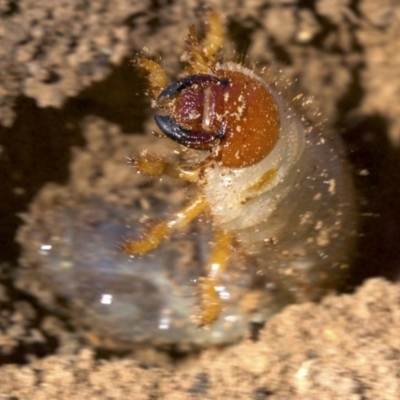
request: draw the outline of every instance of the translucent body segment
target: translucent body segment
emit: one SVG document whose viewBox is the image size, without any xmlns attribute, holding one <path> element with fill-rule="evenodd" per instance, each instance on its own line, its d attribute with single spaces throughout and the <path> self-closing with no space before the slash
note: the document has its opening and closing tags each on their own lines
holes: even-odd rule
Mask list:
<svg viewBox="0 0 400 400">
<path fill-rule="evenodd" d="M 82 199 L 65 202 L 72 191 L 68 186 L 60 193 L 38 198 L 36 203 L 41 211 L 33 215 L 25 229 L 24 259 L 35 259 L 35 269 L 29 270 L 31 279 L 44 284 L 53 293 L 66 302 L 55 301 L 41 285 L 37 286 L 46 294 L 41 300 L 48 302 L 44 306 L 57 310 L 57 314 L 67 311 L 77 329 L 91 344 L 112 349 L 133 350 L 144 345 L 165 347 L 170 346 L 183 351 L 216 345 L 225 345 L 239 340 L 246 332 L 249 317 L 241 311 L 239 305 L 241 297 L 249 290 L 248 286 L 236 287 L 229 299 L 224 300 L 219 320 L 207 329 L 199 329 L 191 318 L 198 305 L 197 287 L 194 283 L 203 267 L 201 260 L 209 257 L 208 243 L 211 238 L 210 232 L 196 226 L 184 232 L 174 232 L 166 243 L 161 243 L 160 247 L 140 257 L 128 257 L 116 247 L 122 237 L 140 230 L 143 210 L 123 208 L 98 198 Z M 160 219 L 171 206 L 166 202 L 154 202 L 152 209 L 153 215 Z M 226 274 L 220 282 L 229 293 L 235 284 Z M 68 304 L 68 310 L 61 309 L 64 304 Z M 52 191 L 46 187 L 46 191 L 49 195 Z M 226 323 L 225 318 L 234 322 Z"/>
</svg>

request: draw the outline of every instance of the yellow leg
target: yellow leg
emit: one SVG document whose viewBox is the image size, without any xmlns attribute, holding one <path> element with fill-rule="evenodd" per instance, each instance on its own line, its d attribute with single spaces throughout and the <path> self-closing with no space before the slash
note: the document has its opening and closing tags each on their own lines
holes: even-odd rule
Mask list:
<svg viewBox="0 0 400 400">
<path fill-rule="evenodd" d="M 150 92 L 152 98 L 156 99 L 161 92 L 167 85 L 167 78 L 166 73 L 162 66 L 158 63 L 152 60 L 143 57 L 139 57 L 135 59 L 135 64 L 142 69 L 148 74 L 148 82 L 150 86 Z"/>
<path fill-rule="evenodd" d="M 215 64 L 215 55 L 222 47 L 224 39 L 224 30 L 220 15 L 215 12 L 210 12 L 206 21 L 207 29 L 204 39 L 200 42 L 198 41 L 195 28 L 192 25 L 189 29 L 189 33 L 187 41 L 188 45 L 189 64 L 194 73 L 208 73 L 212 72 L 212 68 Z"/>
<path fill-rule="evenodd" d="M 273 169 L 267 170 L 254 184 L 249 187 L 245 189 L 246 197 L 246 201 L 250 200 L 256 196 L 267 186 L 275 179 L 278 173 L 278 172 L 274 167 Z"/>
<path fill-rule="evenodd" d="M 201 43 L 204 50 L 209 59 L 213 58 L 216 53 L 222 48 L 224 40 L 224 25 L 220 14 L 216 12 L 208 12 L 208 18 L 206 22 L 206 28 L 207 26 L 206 34 L 204 38 Z"/>
<path fill-rule="evenodd" d="M 210 73 L 210 66 L 215 65 L 215 54 L 222 48 L 224 40 L 224 26 L 220 14 L 212 11 L 208 13 L 206 23 L 206 35 L 200 43 L 196 36 L 196 32 L 194 26 L 190 26 L 189 33 L 187 42 L 189 46 L 189 63 L 192 68 L 194 73 Z M 144 57 L 137 57 L 134 63 L 148 74 L 148 80 L 150 87 L 151 97 L 155 100 L 167 84 L 167 77 L 165 71 L 161 65 L 157 62 Z"/>
<path fill-rule="evenodd" d="M 199 174 L 200 170 L 197 168 L 193 170 L 186 170 L 179 166 L 165 161 L 160 157 L 156 155 L 147 154 L 143 154 L 138 157 L 128 157 L 128 162 L 131 166 L 135 167 L 140 171 L 146 174 L 151 175 L 159 175 L 163 174 L 169 176 L 173 178 L 182 180 L 190 182 L 196 182 L 199 178 Z"/>
<path fill-rule="evenodd" d="M 134 255 L 142 255 L 147 253 L 152 250 L 156 249 L 160 244 L 162 240 L 171 234 L 175 230 L 177 230 L 187 225 L 207 207 L 207 203 L 203 196 L 198 195 L 191 200 L 186 206 L 176 213 L 174 218 L 169 221 L 163 221 L 155 225 L 141 241 L 134 241 L 128 240 L 120 246 L 127 254 Z"/>
<path fill-rule="evenodd" d="M 217 320 L 222 310 L 222 303 L 218 292 L 215 288 L 219 285 L 222 274 L 226 271 L 229 256 L 231 241 L 232 239 L 230 234 L 221 230 L 217 230 L 215 236 L 215 241 L 214 246 L 209 258 L 207 266 L 207 276 L 199 279 L 198 290 L 200 314 L 198 317 L 199 326 L 204 327 L 209 325 Z"/>
</svg>

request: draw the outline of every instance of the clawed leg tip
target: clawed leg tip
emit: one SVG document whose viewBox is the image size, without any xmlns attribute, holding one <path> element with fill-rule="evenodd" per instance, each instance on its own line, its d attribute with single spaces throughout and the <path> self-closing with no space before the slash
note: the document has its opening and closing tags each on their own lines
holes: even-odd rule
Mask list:
<svg viewBox="0 0 400 400">
<path fill-rule="evenodd" d="M 137 158 L 133 156 L 126 156 L 126 161 L 128 165 L 132 167 L 136 167 L 137 165 Z"/>
<path fill-rule="evenodd" d="M 122 242 L 117 245 L 117 248 L 125 253 L 128 253 L 128 243 L 126 242 Z"/>
<path fill-rule="evenodd" d="M 133 247 L 135 246 L 135 242 L 133 242 L 129 240 L 126 240 L 116 246 L 123 252 L 128 255 L 136 255 L 138 254 Z"/>
</svg>

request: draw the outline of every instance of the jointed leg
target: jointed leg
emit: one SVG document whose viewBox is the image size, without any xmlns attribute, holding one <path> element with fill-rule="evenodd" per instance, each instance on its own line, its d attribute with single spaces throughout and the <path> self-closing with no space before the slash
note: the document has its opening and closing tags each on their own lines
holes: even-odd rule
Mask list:
<svg viewBox="0 0 400 400">
<path fill-rule="evenodd" d="M 140 171 L 146 174 L 151 175 L 160 175 L 164 174 L 173 178 L 182 180 L 190 182 L 196 182 L 199 177 L 199 169 L 189 170 L 184 169 L 178 165 L 164 161 L 162 158 L 156 155 L 147 154 L 143 154 L 137 157 L 128 157 L 128 163 L 136 168 Z"/>
<path fill-rule="evenodd" d="M 224 40 L 224 25 L 222 22 L 220 13 L 214 12 L 208 13 L 208 18 L 206 22 L 207 26 L 206 34 L 204 38 L 201 43 L 205 53 L 210 59 L 222 48 Z"/>
<path fill-rule="evenodd" d="M 146 72 L 148 75 L 147 79 L 150 87 L 150 94 L 153 99 L 156 99 L 161 92 L 167 85 L 167 78 L 166 73 L 162 66 L 158 63 L 152 60 L 148 59 L 144 57 L 138 57 L 134 61 L 136 65 Z"/>
<path fill-rule="evenodd" d="M 192 69 L 195 74 L 204 73 L 210 73 L 211 66 L 215 64 L 215 55 L 222 47 L 224 40 L 224 29 L 220 14 L 216 12 L 209 12 L 206 24 L 206 34 L 201 42 L 198 42 L 194 26 L 190 27 L 187 41 L 188 45 L 189 60 L 188 61 Z M 134 60 L 136 65 L 148 74 L 147 80 L 149 84 L 151 97 L 155 100 L 167 85 L 167 76 L 163 67 L 157 62 L 145 57 L 138 57 Z"/>
<path fill-rule="evenodd" d="M 203 196 L 199 195 L 191 200 L 186 206 L 173 215 L 175 217 L 168 221 L 163 221 L 155 225 L 141 241 L 134 241 L 128 240 L 120 246 L 127 254 L 134 255 L 142 255 L 157 248 L 163 239 L 171 234 L 175 230 L 182 228 L 188 224 L 207 207 L 207 203 Z"/>
<path fill-rule="evenodd" d="M 208 14 L 206 35 L 200 43 L 197 38 L 194 26 L 189 27 L 189 35 L 187 41 L 189 47 L 188 52 L 189 57 L 188 61 L 193 73 L 197 74 L 202 73 L 206 74 L 212 72 L 212 67 L 215 63 L 215 55 L 222 47 L 224 39 L 224 30 L 220 15 L 215 12 L 211 12 Z"/>
<path fill-rule="evenodd" d="M 198 322 L 200 326 L 207 326 L 217 320 L 222 310 L 222 303 L 218 292 L 216 289 L 220 282 L 222 274 L 226 271 L 232 238 L 230 234 L 218 229 L 215 233 L 215 239 L 214 246 L 210 255 L 207 266 L 207 276 L 199 279 L 198 289 L 200 313 Z"/>
</svg>

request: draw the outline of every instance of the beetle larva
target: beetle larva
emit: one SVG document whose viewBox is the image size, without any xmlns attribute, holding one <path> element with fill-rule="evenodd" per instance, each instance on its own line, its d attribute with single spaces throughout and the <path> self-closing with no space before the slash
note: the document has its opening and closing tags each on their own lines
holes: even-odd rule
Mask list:
<svg viewBox="0 0 400 400">
<path fill-rule="evenodd" d="M 223 304 L 220 295 L 222 277 L 226 274 L 229 258 L 233 252 L 244 255 L 243 261 L 256 264 L 257 273 L 265 276 L 266 281 L 283 291 L 294 301 L 315 300 L 338 283 L 348 265 L 355 235 L 355 210 L 352 180 L 343 156 L 340 138 L 332 133 L 323 132 L 320 126 L 312 126 L 282 98 L 280 93 L 260 75 L 239 64 L 224 61 L 220 55 L 223 44 L 223 30 L 218 13 L 209 13 L 208 30 L 201 43 L 197 39 L 194 27 L 190 28 L 188 40 L 188 67 L 182 79 L 168 85 L 165 70 L 156 62 L 139 56 L 136 61 L 137 65 L 147 72 L 150 91 L 156 107 L 165 113 L 155 115 L 156 124 L 166 136 L 202 155 L 201 161 L 188 169 L 164 161 L 161 157 L 144 154 L 130 160 L 138 170 L 151 175 L 167 175 L 197 184 L 198 192 L 187 205 L 169 219 L 157 224 L 139 241 L 127 240 L 122 246 L 125 252 L 133 256 L 140 256 L 157 248 L 172 232 L 185 226 L 201 214 L 205 214 L 212 224 L 215 235 L 204 275 L 198 279 L 199 326 L 209 325 L 219 318 Z"/>
</svg>

